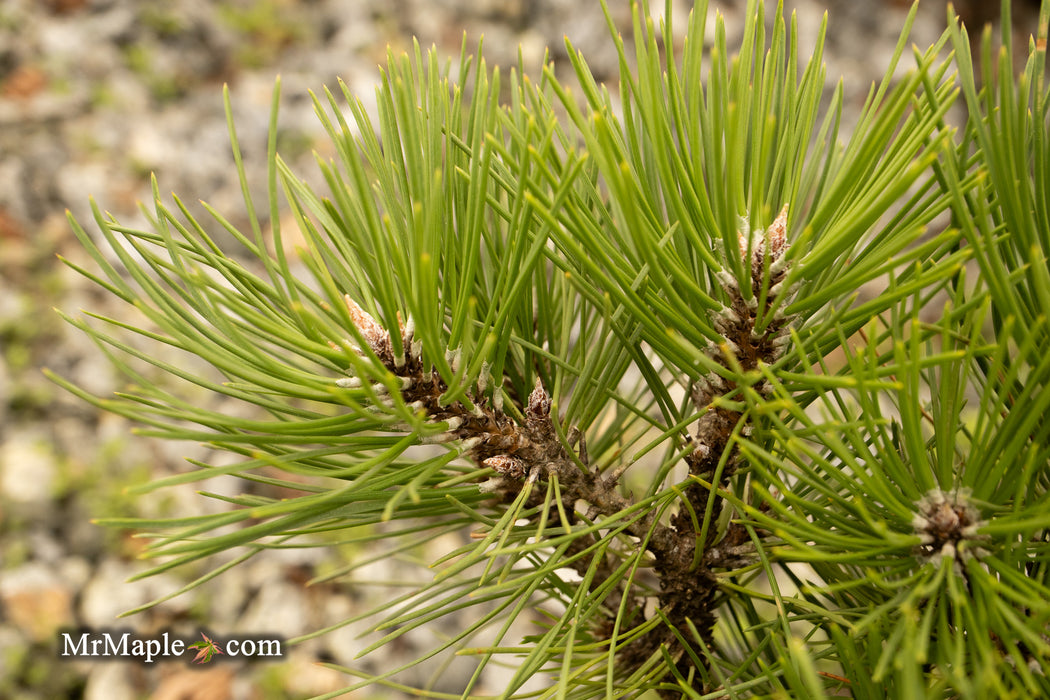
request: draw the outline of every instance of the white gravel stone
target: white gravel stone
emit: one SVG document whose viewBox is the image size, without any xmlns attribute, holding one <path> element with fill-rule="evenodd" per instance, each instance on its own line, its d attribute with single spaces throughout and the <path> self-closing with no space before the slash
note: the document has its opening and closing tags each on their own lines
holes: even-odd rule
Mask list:
<svg viewBox="0 0 1050 700">
<path fill-rule="evenodd" d="M 136 665 L 132 663 L 116 662 L 93 664 L 89 675 L 82 700 L 137 700 L 140 696 L 135 687 L 134 676 Z"/>
<path fill-rule="evenodd" d="M 24 635 L 37 642 L 48 640 L 59 628 L 73 624 L 72 603 L 74 591 L 69 582 L 60 577 L 55 569 L 40 562 L 33 561 L 6 572 L 0 582 L 0 601 L 6 613 L 6 618 L 20 628 Z"/>
<path fill-rule="evenodd" d="M 35 590 L 52 586 L 60 582 L 60 579 L 56 572 L 41 562 L 31 562 L 13 569 L 5 570 L 3 576 L 0 580 L 0 595 L 6 597 L 18 593 Z"/>
<path fill-rule="evenodd" d="M 0 492 L 12 502 L 26 504 L 46 504 L 54 494 L 54 486 L 57 475 L 57 468 L 55 455 L 41 432 L 34 430 L 12 434 L 0 446 Z"/>
<path fill-rule="evenodd" d="M 112 560 L 104 560 L 81 593 L 79 614 L 85 625 L 96 628 L 112 627 L 117 624 L 120 614 L 170 593 L 179 587 L 178 580 L 171 576 L 162 575 L 132 582 L 127 580 L 139 570 L 123 562 Z M 170 613 L 185 611 L 191 603 L 191 596 L 180 596 L 164 604 L 164 610 Z"/>
<path fill-rule="evenodd" d="M 301 635 L 312 629 L 307 627 L 306 623 L 309 618 L 308 605 L 301 588 L 285 581 L 277 581 L 269 580 L 258 592 L 237 623 L 237 634 L 274 634 L 285 638 L 289 638 Z"/>
</svg>

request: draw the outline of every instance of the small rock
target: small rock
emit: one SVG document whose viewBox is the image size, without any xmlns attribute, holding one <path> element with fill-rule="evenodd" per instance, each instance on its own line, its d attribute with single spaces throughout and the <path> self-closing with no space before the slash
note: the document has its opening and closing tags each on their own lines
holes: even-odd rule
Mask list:
<svg viewBox="0 0 1050 700">
<path fill-rule="evenodd" d="M 333 669 L 321 666 L 309 659 L 294 659 L 289 662 L 289 670 L 287 674 L 286 689 L 289 693 L 299 696 L 313 696 L 336 691 L 348 686 L 348 676 Z"/>
<path fill-rule="evenodd" d="M 204 671 L 193 668 L 179 668 L 165 678 L 149 698 L 153 700 L 227 700 L 233 696 L 231 688 L 235 677 L 234 671 L 228 667 L 219 666 Z"/>
<path fill-rule="evenodd" d="M 127 579 L 136 573 L 136 569 L 125 563 L 110 560 L 102 563 L 82 592 L 79 611 L 81 619 L 86 626 L 94 628 L 107 628 L 116 625 L 120 614 L 159 598 L 177 589 L 178 581 L 166 576 L 158 576 L 132 582 Z M 181 596 L 163 604 L 167 611 L 184 610 L 190 603 L 190 596 Z"/>
<path fill-rule="evenodd" d="M 133 663 L 100 663 L 93 666 L 88 677 L 82 700 L 137 700 L 140 696 L 135 687 L 134 674 L 136 667 Z"/>
<path fill-rule="evenodd" d="M 72 600 L 74 595 L 68 584 L 53 571 L 41 564 L 33 562 L 6 573 L 0 583 L 0 595 L 7 618 L 27 636 L 35 641 L 44 641 L 53 637 L 59 628 L 73 624 Z"/>
<path fill-rule="evenodd" d="M 285 582 L 267 582 L 251 602 L 238 624 L 238 634 L 271 634 L 286 638 L 295 637 L 310 631 L 305 624 L 308 616 L 307 606 L 302 590 L 298 587 Z"/>
<path fill-rule="evenodd" d="M 30 504 L 46 504 L 52 496 L 57 472 L 55 455 L 48 446 L 42 435 L 33 431 L 11 434 L 0 446 L 0 491 L 6 498 L 15 503 Z"/>
</svg>

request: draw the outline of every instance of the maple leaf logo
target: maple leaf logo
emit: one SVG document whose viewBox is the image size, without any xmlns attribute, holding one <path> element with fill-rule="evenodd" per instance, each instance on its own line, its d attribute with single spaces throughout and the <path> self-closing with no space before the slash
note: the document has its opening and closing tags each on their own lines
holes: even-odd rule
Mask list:
<svg viewBox="0 0 1050 700">
<path fill-rule="evenodd" d="M 223 650 L 215 642 L 202 632 L 201 635 L 204 641 L 199 641 L 187 646 L 191 649 L 198 649 L 197 653 L 193 661 L 199 664 L 211 662 L 212 657 L 215 653 L 224 654 Z"/>
</svg>

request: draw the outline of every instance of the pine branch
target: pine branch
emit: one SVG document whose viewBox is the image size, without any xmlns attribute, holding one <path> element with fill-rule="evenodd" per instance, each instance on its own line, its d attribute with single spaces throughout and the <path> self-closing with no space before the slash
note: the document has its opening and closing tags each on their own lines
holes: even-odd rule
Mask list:
<svg viewBox="0 0 1050 700">
<path fill-rule="evenodd" d="M 579 97 L 546 66 L 537 83 L 511 72 L 509 104 L 501 107 L 500 74 L 464 57 L 456 84 L 423 51 L 391 59 L 378 95 L 379 129 L 345 87 L 356 130 L 330 93 L 331 118 L 316 101 L 338 155 L 320 168 L 330 192 L 318 195 L 276 156 L 276 93 L 268 154 L 271 242 L 248 195 L 249 236 L 213 210 L 214 224 L 259 265 L 242 265 L 181 204 L 167 209 L 156 186 L 149 231 L 124 228 L 94 208 L 103 244 L 72 222 L 102 273 L 82 272 L 143 314 L 141 324 L 104 317 L 71 320 L 109 353 L 135 386 L 113 398 L 98 398 L 57 379 L 90 402 L 150 425 L 150 436 L 205 442 L 244 461 L 174 475 L 136 491 L 230 474 L 284 490 L 280 498 L 256 493 L 221 497 L 236 509 L 192 518 L 111 520 L 115 526 L 161 529 L 148 554 L 169 557 L 144 576 L 243 546 L 249 554 L 349 531 L 345 542 L 401 537 L 394 553 L 472 527 L 471 536 L 439 557 L 435 579 L 376 607 L 377 648 L 445 614 L 478 613 L 438 648 L 479 658 L 466 698 L 497 654 L 521 662 L 503 695 L 511 698 L 538 672 L 558 678 L 549 695 L 581 698 L 761 693 L 813 697 L 846 689 L 859 697 L 1039 694 L 1050 672 L 1047 477 L 1050 459 L 1047 232 L 1046 172 L 1045 126 L 1050 103 L 1043 82 L 1049 1 L 1024 77 L 1011 83 L 1009 54 L 1000 58 L 1000 92 L 978 91 L 964 33 L 952 28 L 902 78 L 894 69 L 907 47 L 905 35 L 845 145 L 837 145 L 841 91 L 821 123 L 823 32 L 799 76 L 797 32 L 778 17 L 768 38 L 757 2 L 750 2 L 741 51 L 732 61 L 720 20 L 709 52 L 704 3 L 690 16 L 686 43 L 676 48 L 671 11 L 658 32 L 644 3 L 635 9 L 632 51 L 609 20 L 622 71 L 620 101 L 598 86 L 581 56 L 570 49 Z M 959 143 L 944 121 L 957 87 L 941 50 L 952 40 L 971 118 Z M 305 244 L 293 266 L 282 244 L 278 181 Z M 512 622 L 532 609 L 544 610 L 539 634 L 511 641 Z M 221 376 L 206 375 L 139 344 L 196 356 Z M 251 417 L 200 403 L 201 392 L 245 405 Z M 430 654 L 360 682 L 398 687 L 395 676 Z M 860 300 L 858 290 L 880 279 L 886 289 Z M 960 228 L 937 227 L 949 205 Z M 238 176 L 247 179 L 230 120 Z M 971 258 L 982 275 L 966 282 Z"/>
<path fill-rule="evenodd" d="M 492 406 L 479 391 L 468 401 L 442 402 L 448 387 L 432 370 L 425 371 L 411 323 L 397 329 L 408 356 L 396 356 L 389 333 L 347 295 L 345 299 L 350 317 L 371 353 L 400 380 L 400 399 L 430 422 L 446 424 L 446 430 L 427 439 L 436 443 L 457 441 L 477 464 L 493 469 L 498 476 L 481 488 L 508 503 L 516 498 L 524 480 L 544 482 L 557 479 L 564 503 L 587 502 L 591 521 L 627 511 L 635 503 L 621 494 L 617 480 L 586 469 L 586 454 L 571 455 L 557 434 L 551 418 L 551 399 L 540 379 L 523 402 L 523 422 Z M 628 668 L 638 668 L 662 647 L 685 665 L 678 670 L 688 675 L 689 658 L 706 656 L 680 646 L 697 631 L 703 644 L 710 647 L 720 586 L 710 564 L 724 566 L 739 555 L 740 529 L 734 529 L 719 541 L 713 527 L 699 544 L 696 518 L 713 506 L 713 512 L 702 520 L 717 521 L 724 502 L 716 491 L 726 487 L 735 470 L 738 453 L 731 439 L 736 431 L 752 432 L 741 412 L 727 408 L 718 400 L 733 397 L 738 386 L 713 371 L 694 386 L 690 396 L 701 414 L 686 462 L 693 480 L 684 488 L 681 508 L 666 525 L 656 521 L 656 512 L 628 526 L 628 532 L 646 542 L 660 586 L 659 605 L 670 625 L 653 628 L 622 652 L 622 663 Z M 767 229 L 751 232 L 746 218 L 741 221 L 738 252 L 748 279 L 740 281 L 727 272 L 718 276 L 730 304 L 711 316 L 712 324 L 723 334 L 724 342 L 708 347 L 708 356 L 735 377 L 775 363 L 782 356 L 788 325 L 781 308 L 790 300 L 792 290 L 786 290 L 787 204 Z M 643 626 L 645 600 L 632 599 L 625 617 Z M 593 535 L 576 540 L 566 554 L 582 552 L 596 544 Z M 614 560 L 599 562 L 596 580 L 603 581 L 615 568 Z M 620 585 L 606 608 L 615 617 L 625 592 Z M 579 558 L 572 565 L 581 575 L 593 566 L 589 558 Z M 541 493 L 534 491 L 526 507 L 533 508 L 543 505 Z M 343 387 L 358 387 L 361 381 L 351 378 L 336 381 Z M 767 319 L 764 330 L 758 331 L 760 319 Z M 717 476 L 715 492 L 707 485 Z"/>
</svg>

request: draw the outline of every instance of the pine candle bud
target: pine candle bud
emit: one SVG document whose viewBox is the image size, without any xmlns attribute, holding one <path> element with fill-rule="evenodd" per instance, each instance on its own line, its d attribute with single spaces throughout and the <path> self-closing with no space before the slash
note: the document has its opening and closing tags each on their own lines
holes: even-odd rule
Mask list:
<svg viewBox="0 0 1050 700">
<path fill-rule="evenodd" d="M 535 387 L 529 396 L 526 408 L 526 414 L 529 419 L 544 419 L 549 415 L 551 406 L 551 401 L 550 397 L 545 390 L 539 378 L 537 378 Z"/>
<path fill-rule="evenodd" d="M 512 478 L 523 478 L 526 474 L 526 463 L 521 459 L 505 454 L 491 457 L 483 460 L 482 464 L 487 467 L 491 468 L 501 475 Z"/>
<path fill-rule="evenodd" d="M 968 490 L 961 490 L 949 493 L 934 488 L 916 503 L 917 512 L 912 521 L 913 528 L 922 541 L 918 552 L 928 559 L 934 559 L 941 556 L 966 556 L 982 550 L 972 545 L 967 548 L 967 541 L 984 539 L 977 531 L 984 523 L 980 518 L 980 513 L 970 501 L 971 495 Z"/>
<path fill-rule="evenodd" d="M 378 355 L 382 354 L 382 350 L 389 347 L 390 341 L 389 333 L 368 313 L 351 298 L 348 294 L 344 294 L 344 300 L 351 319 L 355 326 L 359 330 L 372 351 Z"/>
<path fill-rule="evenodd" d="M 760 284 L 763 276 L 763 268 L 765 257 L 768 251 L 771 272 L 775 272 L 783 268 L 781 261 L 787 248 L 787 220 L 788 206 L 786 203 L 776 218 L 767 229 L 750 232 L 746 219 L 742 220 L 742 227 L 738 235 L 738 240 L 741 256 L 746 263 L 749 246 L 751 253 L 750 267 L 753 281 L 756 285 Z"/>
</svg>

